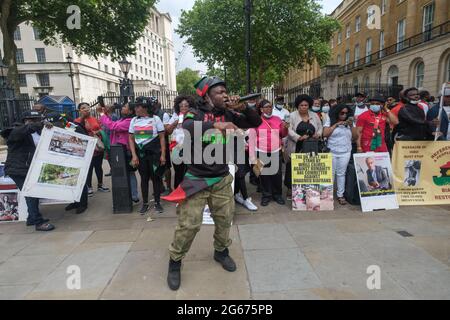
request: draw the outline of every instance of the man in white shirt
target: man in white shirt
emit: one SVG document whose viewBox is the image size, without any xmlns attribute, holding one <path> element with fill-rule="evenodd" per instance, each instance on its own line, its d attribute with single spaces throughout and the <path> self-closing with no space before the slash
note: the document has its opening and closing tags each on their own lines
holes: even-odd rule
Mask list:
<svg viewBox="0 0 450 320">
<path fill-rule="evenodd" d="M 368 111 L 368 108 L 366 104 L 365 105 L 366 95 L 362 93 L 357 93 L 355 96 L 356 101 L 354 107 L 354 122 L 356 125 L 359 116 L 365 112 Z"/>
<path fill-rule="evenodd" d="M 277 96 L 275 105 L 273 109 L 272 114 L 274 116 L 278 116 L 282 121 L 289 122 L 289 118 L 290 112 L 285 108 L 284 97 L 282 96 Z"/>
</svg>

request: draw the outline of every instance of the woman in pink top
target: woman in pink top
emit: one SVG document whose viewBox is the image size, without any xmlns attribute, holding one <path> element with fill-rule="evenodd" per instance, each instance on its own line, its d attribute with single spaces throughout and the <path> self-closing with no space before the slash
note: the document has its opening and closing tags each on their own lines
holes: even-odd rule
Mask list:
<svg viewBox="0 0 450 320">
<path fill-rule="evenodd" d="M 258 106 L 262 119 L 262 124 L 256 130 L 256 150 L 258 157 L 265 165 L 260 177 L 262 189 L 262 195 L 261 206 L 267 206 L 272 199 L 281 205 L 285 204 L 282 194 L 282 168 L 281 161 L 282 153 L 281 149 L 282 143 L 282 139 L 288 135 L 288 130 L 289 124 L 283 121 L 278 117 L 272 115 L 273 107 L 271 103 L 267 100 L 261 100 Z"/>
<path fill-rule="evenodd" d="M 131 191 L 132 195 L 132 201 L 137 204 L 139 201 L 137 182 L 135 174 L 136 168 L 130 166 L 131 154 L 129 145 L 128 140 L 129 135 L 128 133 L 131 121 L 134 116 L 135 118 L 135 113 L 134 109 L 128 104 L 124 104 L 121 109 L 121 120 L 113 121 L 111 117 L 112 112 L 112 108 L 105 108 L 99 107 L 98 111 L 99 111 L 101 116 L 100 121 L 103 126 L 110 130 L 110 135 L 111 145 L 121 145 L 125 146 L 127 151 L 126 154 L 127 167 L 130 174 Z"/>
</svg>

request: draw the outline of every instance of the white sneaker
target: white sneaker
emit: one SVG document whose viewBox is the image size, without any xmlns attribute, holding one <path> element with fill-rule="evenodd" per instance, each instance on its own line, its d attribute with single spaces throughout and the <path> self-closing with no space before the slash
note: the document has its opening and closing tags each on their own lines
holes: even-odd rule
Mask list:
<svg viewBox="0 0 450 320">
<path fill-rule="evenodd" d="M 249 210 L 252 211 L 256 211 L 259 209 L 252 203 L 252 199 L 250 198 L 248 198 L 244 201 L 243 206 L 245 207 Z"/>
<path fill-rule="evenodd" d="M 236 193 L 234 197 L 236 202 L 242 205 L 244 205 L 245 201 L 240 193 L 237 194 Z"/>
</svg>

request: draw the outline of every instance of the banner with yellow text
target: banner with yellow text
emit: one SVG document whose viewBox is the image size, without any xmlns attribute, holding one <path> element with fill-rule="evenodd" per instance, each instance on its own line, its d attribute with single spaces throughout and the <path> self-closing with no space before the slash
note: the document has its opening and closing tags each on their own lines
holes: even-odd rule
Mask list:
<svg viewBox="0 0 450 320">
<path fill-rule="evenodd" d="M 331 153 L 325 153 L 314 156 L 307 154 L 292 154 L 292 198 L 294 211 L 329 211 L 334 209 L 333 194 L 332 159 Z"/>
<path fill-rule="evenodd" d="M 394 180 L 398 200 L 400 205 L 435 205 L 450 204 L 450 141 L 397 141 L 395 145 L 393 158 Z"/>
</svg>

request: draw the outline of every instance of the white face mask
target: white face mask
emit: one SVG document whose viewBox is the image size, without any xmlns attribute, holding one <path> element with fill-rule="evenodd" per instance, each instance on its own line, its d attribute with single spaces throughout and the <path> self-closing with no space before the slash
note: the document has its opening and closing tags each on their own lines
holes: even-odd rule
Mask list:
<svg viewBox="0 0 450 320">
<path fill-rule="evenodd" d="M 414 100 L 410 100 L 410 103 L 414 105 L 417 105 L 419 102 L 420 101 Z"/>
<path fill-rule="evenodd" d="M 313 106 L 312 109 L 312 111 L 316 112 L 320 111 L 320 107 L 316 106 Z"/>
<path fill-rule="evenodd" d="M 272 116 L 272 114 L 269 115 L 264 113 L 263 112 L 263 116 L 266 118 L 271 118 Z"/>
<path fill-rule="evenodd" d="M 285 106 L 282 104 L 277 104 L 276 107 L 279 111 L 280 110 Z"/>
<path fill-rule="evenodd" d="M 360 109 L 361 108 L 365 107 L 365 106 L 364 102 L 358 102 L 357 105 Z"/>
<path fill-rule="evenodd" d="M 324 105 L 322 108 L 322 112 L 327 113 L 330 111 L 330 106 L 328 105 Z"/>
<path fill-rule="evenodd" d="M 253 108 L 256 106 L 256 103 L 248 103 L 248 107 Z"/>
</svg>

